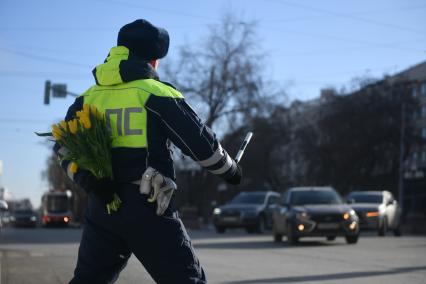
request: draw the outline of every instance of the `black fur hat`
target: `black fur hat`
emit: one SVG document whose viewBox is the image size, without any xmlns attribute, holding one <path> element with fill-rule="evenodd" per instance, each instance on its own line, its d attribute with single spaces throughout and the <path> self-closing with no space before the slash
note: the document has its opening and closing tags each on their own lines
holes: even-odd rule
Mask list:
<svg viewBox="0 0 426 284">
<path fill-rule="evenodd" d="M 143 19 L 139 19 L 122 27 L 118 33 L 117 44 L 119 46 L 125 46 L 135 55 L 145 60 L 159 59 L 165 57 L 167 54 L 169 46 L 169 36 L 166 30 L 155 26 Z"/>
</svg>

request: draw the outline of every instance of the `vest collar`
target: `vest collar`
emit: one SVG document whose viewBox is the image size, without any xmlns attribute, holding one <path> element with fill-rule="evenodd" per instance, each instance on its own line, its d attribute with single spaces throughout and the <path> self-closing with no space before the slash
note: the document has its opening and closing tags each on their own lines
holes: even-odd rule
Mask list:
<svg viewBox="0 0 426 284">
<path fill-rule="evenodd" d="M 128 48 L 123 46 L 116 46 L 111 49 L 104 63 L 95 67 L 92 72 L 97 85 L 106 86 L 115 85 L 142 79 L 152 79 L 159 80 L 158 75 L 154 68 L 146 61 L 129 52 Z"/>
</svg>

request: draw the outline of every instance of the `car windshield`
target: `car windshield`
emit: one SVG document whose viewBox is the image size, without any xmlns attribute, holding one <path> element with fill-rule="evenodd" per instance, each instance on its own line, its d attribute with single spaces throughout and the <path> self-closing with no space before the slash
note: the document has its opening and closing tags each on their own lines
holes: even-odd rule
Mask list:
<svg viewBox="0 0 426 284">
<path fill-rule="evenodd" d="M 48 196 L 47 201 L 46 208 L 48 212 L 57 213 L 65 212 L 68 211 L 68 206 L 69 208 L 68 202 L 68 198 L 65 196 L 55 196 L 51 195 L 53 196 Z"/>
<path fill-rule="evenodd" d="M 291 193 L 290 199 L 290 203 L 293 205 L 317 204 L 341 204 L 342 201 L 339 195 L 335 191 L 315 190 L 308 190 L 304 191 L 295 191 Z"/>
<path fill-rule="evenodd" d="M 266 195 L 262 193 L 243 193 L 245 194 L 240 194 L 235 197 L 230 203 L 233 204 L 263 204 L 265 199 L 265 197 Z"/>
<path fill-rule="evenodd" d="M 14 213 L 18 215 L 31 215 L 35 213 L 31 210 L 16 210 Z"/>
<path fill-rule="evenodd" d="M 375 194 L 357 193 L 353 193 L 355 194 L 350 194 L 347 199 L 349 200 L 351 199 L 355 201 L 355 203 L 373 203 L 378 204 L 382 203 L 383 199 L 382 195 L 380 194 Z"/>
</svg>

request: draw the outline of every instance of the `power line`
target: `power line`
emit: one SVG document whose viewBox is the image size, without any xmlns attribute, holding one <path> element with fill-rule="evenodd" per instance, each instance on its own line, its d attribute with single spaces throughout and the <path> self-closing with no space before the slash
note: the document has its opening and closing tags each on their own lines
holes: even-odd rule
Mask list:
<svg viewBox="0 0 426 284">
<path fill-rule="evenodd" d="M 8 27 L 0 27 L 0 31 L 26 32 L 80 32 L 78 33 L 85 32 L 110 32 L 115 34 L 119 29 L 116 27 L 60 27 L 56 26 L 52 27 L 33 27 L 35 26 L 29 27 L 14 27 L 10 26 Z M 186 29 L 191 28 L 191 29 L 200 27 L 200 25 L 196 25 L 196 26 L 188 24 L 189 25 L 173 25 L 168 29 L 180 29 L 184 28 Z M 100 1 L 102 0 L 97 0 Z"/>
<path fill-rule="evenodd" d="M 78 80 L 91 80 L 91 75 L 89 74 L 70 73 L 52 72 L 36 72 L 24 71 L 4 70 L 0 70 L 0 77 L 23 77 L 30 78 L 39 77 L 43 78 L 50 77 L 63 77 L 72 78 Z"/>
<path fill-rule="evenodd" d="M 327 34 L 323 34 L 313 33 L 301 31 L 285 28 L 268 27 L 268 29 L 277 31 L 282 32 L 289 32 L 293 35 L 304 36 L 321 38 L 322 39 L 326 38 L 338 41 L 348 42 L 360 44 L 364 45 L 368 45 L 378 47 L 382 47 L 387 45 L 379 43 L 362 40 L 342 37 Z M 419 52 L 424 53 L 424 50 L 413 49 L 396 47 L 387 46 L 389 48 L 398 50 L 409 51 Z"/>
<path fill-rule="evenodd" d="M 100 2 L 107 4 L 110 4 L 123 6 L 131 8 L 139 8 L 156 12 L 171 14 L 175 15 L 179 15 L 187 17 L 199 18 L 205 20 L 205 19 L 209 19 L 211 20 L 212 18 L 207 17 L 204 15 L 190 13 L 168 9 L 161 8 L 143 5 L 136 4 L 134 3 L 121 1 L 107 0 L 94 0 Z"/>
<path fill-rule="evenodd" d="M 329 15 L 342 18 L 345 18 L 357 21 L 376 25 L 391 28 L 408 31 L 424 35 L 426 31 L 419 30 L 414 28 L 396 25 L 395 24 L 387 23 L 382 22 L 354 15 L 336 12 L 320 8 L 313 7 L 302 4 L 298 2 L 292 2 L 281 0 L 268 0 L 287 6 L 291 6 L 320 13 Z"/>
<path fill-rule="evenodd" d="M 60 59 L 44 56 L 29 53 L 5 48 L 0 48 L 0 51 L 8 53 L 17 55 L 35 60 L 43 61 L 47 61 L 53 63 L 58 63 L 63 64 L 70 65 L 83 68 L 86 69 L 92 69 L 86 65 L 78 63 Z"/>
<path fill-rule="evenodd" d="M 0 123 L 7 123 L 11 124 L 15 123 L 28 124 L 50 124 L 53 122 L 51 121 L 43 120 L 39 120 L 28 118 L 10 118 L 0 117 Z"/>
<path fill-rule="evenodd" d="M 422 4 L 422 5 L 409 6 L 390 9 L 383 9 L 371 10 L 355 12 L 355 13 L 351 15 L 362 15 L 375 13 L 379 13 L 383 14 L 383 12 L 398 12 L 407 10 L 420 9 L 425 8 L 426 4 Z M 271 22 L 285 22 L 302 21 L 316 19 L 322 19 L 326 16 L 323 14 L 324 15 L 312 16 L 305 16 L 289 18 L 279 18 L 268 20 L 266 21 Z"/>
<path fill-rule="evenodd" d="M 373 46 L 366 46 L 336 49 L 324 50 L 299 51 L 288 51 L 276 50 L 271 52 L 277 54 L 281 54 L 285 56 L 304 55 L 302 56 L 311 55 L 315 55 L 329 53 L 335 53 L 353 51 L 357 51 L 365 49 L 376 48 L 384 48 L 397 49 L 403 51 L 411 51 L 425 53 L 426 55 L 426 50 L 414 49 L 408 49 L 403 47 L 399 47 L 400 45 L 415 42 L 425 41 L 426 43 L 426 38 L 422 39 L 410 40 L 409 41 L 397 42 L 381 44 L 377 44 Z"/>
</svg>

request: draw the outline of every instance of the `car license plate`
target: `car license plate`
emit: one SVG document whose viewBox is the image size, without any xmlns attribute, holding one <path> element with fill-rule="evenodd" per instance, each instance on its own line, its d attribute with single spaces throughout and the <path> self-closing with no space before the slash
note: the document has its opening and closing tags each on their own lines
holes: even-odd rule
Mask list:
<svg viewBox="0 0 426 284">
<path fill-rule="evenodd" d="M 319 223 L 318 225 L 318 229 L 337 229 L 339 226 L 339 224 L 337 223 Z"/>
<path fill-rule="evenodd" d="M 224 217 L 223 220 L 225 222 L 234 222 L 238 221 L 238 217 Z"/>
</svg>

